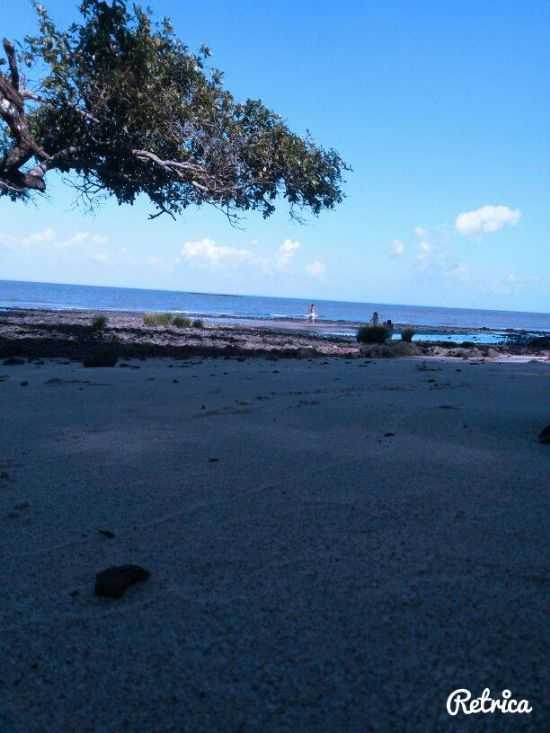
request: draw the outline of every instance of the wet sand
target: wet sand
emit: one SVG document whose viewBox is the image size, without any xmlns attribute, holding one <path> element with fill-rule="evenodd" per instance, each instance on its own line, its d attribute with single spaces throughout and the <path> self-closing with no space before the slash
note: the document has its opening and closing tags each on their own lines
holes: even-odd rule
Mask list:
<svg viewBox="0 0 550 733">
<path fill-rule="evenodd" d="M 550 367 L 543 363 L 484 363 L 429 359 L 202 359 L 129 361 L 129 367 L 92 369 L 58 361 L 0 367 L 0 576 L 3 590 L 0 608 L 0 731 L 8 733 L 157 731 L 382 732 L 546 730 L 550 724 L 549 623 L 550 447 L 536 442 L 539 431 L 550 422 Z M 449 718 L 444 709 L 448 694 L 463 686 L 478 696 L 486 686 L 498 695 L 505 687 L 534 706 L 531 716 L 490 715 Z M 94 596 L 95 574 L 109 565 L 136 562 L 152 574 L 117 602 Z"/>
</svg>

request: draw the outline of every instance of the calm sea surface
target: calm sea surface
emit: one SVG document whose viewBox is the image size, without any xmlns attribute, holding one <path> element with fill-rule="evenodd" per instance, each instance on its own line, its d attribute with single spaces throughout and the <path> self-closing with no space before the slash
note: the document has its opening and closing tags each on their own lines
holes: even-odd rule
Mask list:
<svg viewBox="0 0 550 733">
<path fill-rule="evenodd" d="M 310 302 L 300 299 L 214 294 L 106 287 L 37 283 L 0 280 L 0 308 L 69 309 L 128 311 L 170 311 L 216 319 L 258 319 L 267 320 L 288 319 L 303 320 Z M 333 332 L 348 333 L 352 324 L 368 321 L 374 311 L 378 311 L 382 319 L 390 319 L 395 323 L 464 329 L 464 336 L 468 336 L 468 329 L 486 328 L 495 330 L 520 329 L 532 332 L 550 332 L 550 314 L 506 311 L 395 305 L 391 304 L 317 301 L 316 306 L 320 322 L 334 322 Z"/>
</svg>

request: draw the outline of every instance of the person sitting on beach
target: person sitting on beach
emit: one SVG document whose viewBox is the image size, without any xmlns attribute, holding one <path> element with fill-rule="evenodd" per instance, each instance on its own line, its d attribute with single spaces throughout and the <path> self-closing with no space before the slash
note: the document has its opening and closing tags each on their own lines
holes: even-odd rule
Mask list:
<svg viewBox="0 0 550 733">
<path fill-rule="evenodd" d="M 391 319 L 388 319 L 388 320 L 384 322 L 384 326 L 391 332 L 393 332 L 394 327 L 392 322 Z"/>
</svg>

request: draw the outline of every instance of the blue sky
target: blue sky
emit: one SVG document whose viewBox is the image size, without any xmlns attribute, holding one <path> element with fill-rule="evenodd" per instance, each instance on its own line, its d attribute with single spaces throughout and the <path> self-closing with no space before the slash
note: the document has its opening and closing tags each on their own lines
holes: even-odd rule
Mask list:
<svg viewBox="0 0 550 733">
<path fill-rule="evenodd" d="M 379 302 L 550 311 L 550 101 L 548 96 L 550 4 L 545 0 L 520 3 L 408 1 L 370 2 L 234 2 L 182 3 L 166 0 L 149 0 L 155 15 L 171 17 L 179 35 L 194 49 L 205 41 L 214 51 L 213 64 L 224 70 L 227 87 L 239 98 L 259 98 L 285 117 L 291 127 L 301 133 L 308 128 L 319 143 L 336 148 L 354 168 L 348 177 L 345 204 L 301 226 L 291 221 L 283 201 L 277 214 L 266 221 L 255 215 L 248 216 L 238 231 L 213 209 L 190 210 L 175 222 L 167 218 L 147 221 L 147 201 L 128 208 L 109 202 L 92 216 L 73 207 L 74 193 L 52 178 L 47 199 L 27 206 L 0 199 L 0 278 Z M 16 39 L 36 28 L 31 3 L 0 0 L 3 34 Z M 76 17 L 76 6 L 64 0 L 46 0 L 45 4 L 61 26 Z"/>
</svg>

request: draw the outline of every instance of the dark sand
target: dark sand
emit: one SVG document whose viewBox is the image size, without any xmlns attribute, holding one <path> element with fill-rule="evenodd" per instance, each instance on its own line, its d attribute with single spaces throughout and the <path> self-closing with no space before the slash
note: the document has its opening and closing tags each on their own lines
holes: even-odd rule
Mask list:
<svg viewBox="0 0 550 733">
<path fill-rule="evenodd" d="M 92 369 L 56 362 L 0 367 L 0 660 L 0 729 L 1 733 L 248 732 L 334 733 L 464 731 L 549 731 L 550 447 L 537 443 L 538 432 L 550 421 L 549 364 L 394 359 L 366 363 L 361 359 L 271 360 L 259 358 L 244 361 L 217 359 L 135 361 L 132 368 Z M 444 709 L 448 694 L 463 686 L 478 696 L 486 686 L 497 696 L 506 687 L 533 704 L 531 716 L 492 715 L 449 718 Z M 95 574 L 111 564 L 136 563 L 152 572 L 149 581 L 131 588 L 119 602 L 94 597 Z"/>
</svg>

